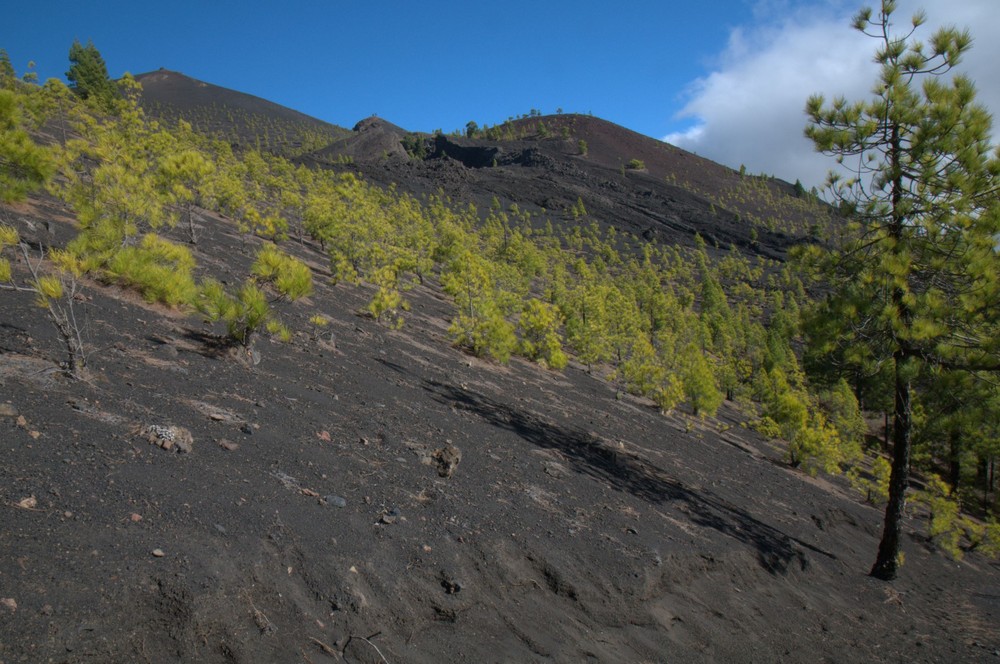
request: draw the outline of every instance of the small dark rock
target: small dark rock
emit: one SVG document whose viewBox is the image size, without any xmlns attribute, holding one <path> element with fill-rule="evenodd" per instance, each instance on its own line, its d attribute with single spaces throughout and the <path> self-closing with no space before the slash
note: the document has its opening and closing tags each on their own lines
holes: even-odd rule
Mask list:
<svg viewBox="0 0 1000 664">
<path fill-rule="evenodd" d="M 331 494 L 323 497 L 323 502 L 329 505 L 339 508 L 344 508 L 347 504 L 347 500 L 343 497 L 335 494 Z"/>
</svg>

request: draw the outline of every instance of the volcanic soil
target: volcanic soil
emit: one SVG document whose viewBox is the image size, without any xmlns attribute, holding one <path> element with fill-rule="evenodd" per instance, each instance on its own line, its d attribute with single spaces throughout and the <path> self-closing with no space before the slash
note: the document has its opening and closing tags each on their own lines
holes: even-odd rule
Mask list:
<svg viewBox="0 0 1000 664">
<path fill-rule="evenodd" d="M 0 293 L 0 662 L 17 662 L 943 662 L 1000 660 L 1000 568 L 972 552 L 957 563 L 933 548 L 919 519 L 908 520 L 901 579 L 889 585 L 866 576 L 878 541 L 881 514 L 838 479 L 813 478 L 784 464 L 782 450 L 743 427 L 745 416 L 729 403 L 711 420 L 660 414 L 650 402 L 617 393 L 613 384 L 577 365 L 557 374 L 516 359 L 506 367 L 475 359 L 450 346 L 446 332 L 452 305 L 435 287 L 416 288 L 405 327 L 396 332 L 360 314 L 369 292 L 327 283 L 326 261 L 316 247 L 289 242 L 285 246 L 315 267 L 317 288 L 308 301 L 280 306 L 282 317 L 297 333 L 290 344 L 261 341 L 257 358 L 227 349 L 214 328 L 187 314 L 145 303 L 127 291 L 86 281 L 74 303 L 90 356 L 83 381 L 62 376 L 59 340 L 30 293 Z M 196 253 L 202 270 L 233 284 L 245 277 L 250 261 L 231 222 L 205 213 Z M 60 245 L 74 232 L 66 211 L 52 201 L 37 199 L 6 213 L 29 242 Z M 319 311 L 331 320 L 330 326 L 313 334 L 307 319 Z"/>
</svg>

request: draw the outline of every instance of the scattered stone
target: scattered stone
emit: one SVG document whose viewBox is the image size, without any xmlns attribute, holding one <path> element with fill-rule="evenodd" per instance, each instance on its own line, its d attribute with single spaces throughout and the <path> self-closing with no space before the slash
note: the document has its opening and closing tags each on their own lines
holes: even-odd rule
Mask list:
<svg viewBox="0 0 1000 664">
<path fill-rule="evenodd" d="M 16 611 L 18 607 L 16 600 L 12 598 L 0 598 L 0 605 L 1 605 L 12 613 Z"/>
<path fill-rule="evenodd" d="M 217 523 L 218 524 L 214 524 L 214 528 L 218 533 L 223 535 L 227 534 L 227 532 L 226 528 L 222 525 Z"/>
<path fill-rule="evenodd" d="M 395 506 L 382 514 L 378 522 L 382 524 L 392 525 L 404 520 L 398 507 Z"/>
<path fill-rule="evenodd" d="M 254 431 L 253 427 L 248 423 L 244 423 L 240 428 L 241 432 L 247 435 L 252 435 Z"/>
<path fill-rule="evenodd" d="M 307 488 L 301 488 L 300 491 L 303 495 L 311 497 L 319 497 L 319 493 L 311 489 Z"/>
<path fill-rule="evenodd" d="M 547 461 L 543 463 L 544 472 L 549 475 L 557 479 L 560 479 L 564 477 L 568 474 L 568 469 L 563 465 L 555 461 Z"/>
<path fill-rule="evenodd" d="M 439 476 L 444 477 L 451 477 L 455 471 L 462 458 L 461 450 L 449 440 L 446 440 L 446 445 L 443 447 L 434 451 L 431 456 L 437 463 Z"/>
<path fill-rule="evenodd" d="M 346 507 L 347 503 L 346 498 L 333 494 L 331 494 L 323 497 L 323 502 L 327 504 L 338 508 L 342 508 Z"/>
<path fill-rule="evenodd" d="M 331 442 L 331 436 L 329 432 L 325 430 L 316 433 L 318 439 L 324 442 Z"/>
<path fill-rule="evenodd" d="M 190 453 L 193 448 L 193 438 L 189 430 L 183 427 L 158 425 L 153 424 L 144 428 L 142 436 L 152 444 L 154 444 L 163 449 L 168 450 L 175 450 L 180 453 Z"/>
<path fill-rule="evenodd" d="M 270 472 L 272 476 L 279 480 L 286 489 L 298 491 L 302 488 L 298 480 L 294 477 L 280 470 Z"/>
<path fill-rule="evenodd" d="M 0 417 L 13 419 L 19 416 L 17 409 L 10 403 L 0 403 Z"/>
<path fill-rule="evenodd" d="M 27 422 L 26 418 L 22 415 L 17 415 L 16 422 L 19 427 L 23 429 L 27 429 Z"/>
<path fill-rule="evenodd" d="M 130 516 L 130 521 L 134 523 L 142 522 L 143 518 L 140 514 L 136 513 L 132 513 Z"/>
<path fill-rule="evenodd" d="M 238 444 L 227 439 L 221 439 L 217 442 L 221 448 L 226 451 L 235 451 L 239 446 Z"/>
<path fill-rule="evenodd" d="M 17 506 L 20 508 L 25 509 L 32 510 L 36 508 L 38 503 L 37 498 L 33 495 L 31 495 L 18 501 Z"/>
<path fill-rule="evenodd" d="M 209 414 L 209 419 L 216 421 L 222 421 L 226 419 L 226 416 L 222 414 L 217 412 L 212 412 L 214 413 Z"/>
<path fill-rule="evenodd" d="M 453 578 L 449 573 L 442 571 L 440 575 L 441 579 L 441 585 L 447 594 L 457 594 L 462 590 L 463 584 L 459 581 Z"/>
<path fill-rule="evenodd" d="M 158 548 L 152 551 L 151 554 L 154 557 L 160 558 L 165 556 L 165 554 L 163 550 Z"/>
<path fill-rule="evenodd" d="M 178 350 L 173 344 L 164 342 L 159 346 L 155 349 L 162 355 L 171 358 L 176 358 L 179 354 Z"/>
</svg>

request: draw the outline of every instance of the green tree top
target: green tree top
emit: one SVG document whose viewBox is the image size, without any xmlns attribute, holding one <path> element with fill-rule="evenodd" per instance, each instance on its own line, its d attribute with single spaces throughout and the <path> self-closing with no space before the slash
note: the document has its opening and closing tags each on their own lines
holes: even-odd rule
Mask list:
<svg viewBox="0 0 1000 664">
<path fill-rule="evenodd" d="M 112 101 L 119 96 L 114 83 L 110 79 L 104 59 L 91 40 L 84 46 L 76 39 L 70 48 L 69 55 L 70 67 L 66 74 L 67 79 L 70 83 L 70 87 L 83 99 L 93 99 L 106 108 L 110 106 Z"/>
<path fill-rule="evenodd" d="M 9 89 L 14 87 L 16 79 L 16 73 L 13 67 L 6 49 L 0 49 L 0 88 L 5 88 Z"/>
</svg>

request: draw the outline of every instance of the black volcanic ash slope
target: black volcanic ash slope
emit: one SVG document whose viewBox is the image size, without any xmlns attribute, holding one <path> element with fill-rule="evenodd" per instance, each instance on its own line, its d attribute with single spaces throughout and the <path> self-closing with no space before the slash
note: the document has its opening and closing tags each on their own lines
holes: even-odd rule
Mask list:
<svg viewBox="0 0 1000 664">
<path fill-rule="evenodd" d="M 163 69 L 138 75 L 136 79 L 142 86 L 142 105 L 151 116 L 174 122 L 181 118 L 192 124 L 197 131 L 222 138 L 238 145 L 254 147 L 262 140 L 262 147 L 287 156 L 317 149 L 346 134 L 347 130 L 261 98 L 204 82 L 170 70 Z"/>
<path fill-rule="evenodd" d="M 441 191 L 454 200 L 487 209 L 495 198 L 505 206 L 514 205 L 557 223 L 569 223 L 569 211 L 581 200 L 591 221 L 656 242 L 692 246 L 697 233 L 711 246 L 727 250 L 731 244 L 746 253 L 781 259 L 789 247 L 832 223 L 829 210 L 787 183 L 768 178 L 746 176 L 701 157 L 602 120 L 586 116 L 568 115 L 512 122 L 514 138 L 496 139 L 410 133 L 376 117 L 358 124 L 352 134 L 300 159 L 303 164 L 358 172 L 371 181 L 419 196 Z M 422 142 L 423 158 L 414 157 L 403 148 L 406 140 Z M 545 139 L 537 135 L 537 122 L 548 122 Z M 644 164 L 644 169 L 626 167 L 634 159 Z M 581 153 L 580 140 L 588 145 L 586 154 Z"/>
</svg>

